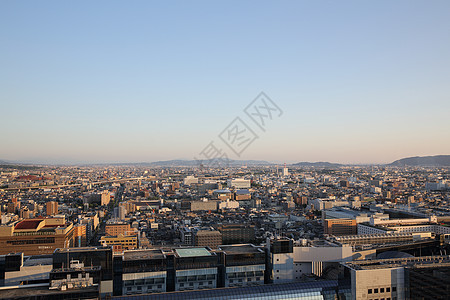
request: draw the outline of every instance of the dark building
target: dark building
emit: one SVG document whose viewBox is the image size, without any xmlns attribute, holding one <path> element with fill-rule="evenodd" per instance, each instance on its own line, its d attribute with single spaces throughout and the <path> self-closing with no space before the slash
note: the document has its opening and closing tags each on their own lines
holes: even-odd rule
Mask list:
<svg viewBox="0 0 450 300">
<path fill-rule="evenodd" d="M 53 255 L 53 269 L 63 269 L 68 268 L 73 261 L 77 261 L 87 267 L 100 267 L 98 279 L 99 279 L 100 292 L 101 296 L 112 295 L 113 291 L 113 253 L 111 247 L 86 247 L 82 248 L 56 249 Z"/>
<path fill-rule="evenodd" d="M 409 299 L 421 299 L 425 300 L 440 299 L 449 299 L 450 291 L 450 263 L 440 263 L 442 264 L 429 266 L 425 265 L 412 267 L 405 270 L 406 278 L 409 279 Z"/>
<path fill-rule="evenodd" d="M 255 226 L 251 225 L 243 224 L 225 224 L 217 226 L 217 230 L 219 230 L 222 235 L 222 244 L 225 245 L 232 244 L 251 243 L 255 243 Z"/>
</svg>

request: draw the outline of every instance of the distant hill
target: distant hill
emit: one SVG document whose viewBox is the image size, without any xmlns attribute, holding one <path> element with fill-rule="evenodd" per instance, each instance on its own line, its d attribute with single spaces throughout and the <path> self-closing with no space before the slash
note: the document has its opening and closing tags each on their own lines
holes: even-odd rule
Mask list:
<svg viewBox="0 0 450 300">
<path fill-rule="evenodd" d="M 397 160 L 388 165 L 390 166 L 450 166 L 450 155 L 438 155 L 436 156 L 410 157 Z"/>
<path fill-rule="evenodd" d="M 175 166 L 197 166 L 199 162 L 195 160 L 170 160 L 166 161 L 158 161 L 147 164 L 150 166 L 160 166 L 164 167 Z M 233 166 L 246 166 L 244 165 L 251 166 L 272 165 L 272 163 L 266 161 L 254 160 L 229 160 L 230 165 Z M 207 162 L 207 161 L 203 162 L 206 166 Z"/>
<path fill-rule="evenodd" d="M 339 167 L 343 165 L 337 163 L 323 162 L 298 162 L 300 163 L 291 164 L 291 166 L 298 167 Z"/>
<path fill-rule="evenodd" d="M 103 165 L 124 166 L 130 166 L 153 167 L 191 167 L 198 166 L 199 162 L 195 160 L 169 160 L 165 161 L 146 162 L 132 163 L 113 163 L 91 164 L 94 165 Z M 245 166 L 259 166 L 272 165 L 274 164 L 266 161 L 256 160 L 229 160 L 229 165 L 234 167 Z M 208 161 L 207 160 L 203 161 L 204 166 L 208 165 Z"/>
</svg>

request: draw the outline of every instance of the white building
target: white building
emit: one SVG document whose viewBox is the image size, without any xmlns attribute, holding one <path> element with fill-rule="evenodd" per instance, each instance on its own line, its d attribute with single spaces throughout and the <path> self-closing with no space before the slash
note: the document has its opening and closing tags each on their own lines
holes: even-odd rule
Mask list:
<svg viewBox="0 0 450 300">
<path fill-rule="evenodd" d="M 227 185 L 229 188 L 233 187 L 237 189 L 247 189 L 251 187 L 251 182 L 250 180 L 242 179 L 230 179 L 228 180 L 227 181 Z"/>
</svg>

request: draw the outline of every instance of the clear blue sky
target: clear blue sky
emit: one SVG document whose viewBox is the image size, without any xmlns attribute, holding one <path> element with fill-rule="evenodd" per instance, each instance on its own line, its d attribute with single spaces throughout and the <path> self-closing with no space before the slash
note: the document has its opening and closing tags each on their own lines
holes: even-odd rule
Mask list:
<svg viewBox="0 0 450 300">
<path fill-rule="evenodd" d="M 241 110 L 261 91 L 266 92 L 284 111 L 283 115 L 269 124 L 265 133 L 258 131 L 259 138 L 242 154 L 242 159 L 261 159 L 280 162 L 321 161 L 360 163 L 381 163 L 412 155 L 450 154 L 450 1 L 385 1 L 207 1 L 11 1 L 0 1 L 0 159 L 47 162 L 129 162 L 174 159 L 192 159 L 211 141 L 237 116 L 246 117 Z"/>
</svg>

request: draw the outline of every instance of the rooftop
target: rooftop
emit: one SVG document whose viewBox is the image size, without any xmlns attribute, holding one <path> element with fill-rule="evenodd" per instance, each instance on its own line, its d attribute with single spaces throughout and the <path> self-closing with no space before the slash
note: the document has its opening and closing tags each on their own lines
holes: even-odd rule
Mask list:
<svg viewBox="0 0 450 300">
<path fill-rule="evenodd" d="M 219 246 L 219 249 L 224 251 L 228 254 L 232 254 L 249 253 L 257 253 L 264 252 L 258 247 L 253 246 L 255 245 L 249 244 L 244 244 L 240 245 L 223 245 Z"/>
<path fill-rule="evenodd" d="M 26 219 L 16 224 L 15 229 L 18 230 L 36 229 L 43 220 L 44 219 Z"/>
<path fill-rule="evenodd" d="M 205 248 L 183 248 L 181 249 L 175 249 L 176 254 L 180 257 L 182 258 L 185 257 L 196 257 L 205 256 L 209 256 L 212 254 Z"/>
<path fill-rule="evenodd" d="M 164 259 L 165 256 L 160 249 L 152 249 L 150 250 L 139 250 L 125 251 L 123 256 L 123 260 L 126 261 L 135 260 L 156 259 Z"/>
<path fill-rule="evenodd" d="M 414 267 L 435 266 L 450 265 L 450 256 L 446 255 L 447 256 L 431 256 L 415 257 L 401 258 L 383 259 L 356 261 L 349 262 L 344 265 L 354 270 L 362 270 L 383 269 L 403 267 Z"/>
</svg>

